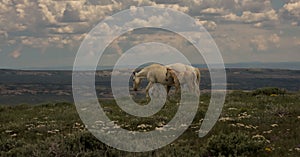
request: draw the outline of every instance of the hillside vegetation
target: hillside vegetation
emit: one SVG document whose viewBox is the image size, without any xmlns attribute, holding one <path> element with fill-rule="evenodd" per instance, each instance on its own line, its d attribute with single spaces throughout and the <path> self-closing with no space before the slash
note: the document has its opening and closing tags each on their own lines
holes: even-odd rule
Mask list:
<svg viewBox="0 0 300 157">
<path fill-rule="evenodd" d="M 263 156 L 267 157 L 272 156 L 278 157 L 287 156 L 300 156 L 300 93 L 270 93 L 269 89 L 262 89 L 251 92 L 235 91 L 227 95 L 226 102 L 218 122 L 207 136 L 203 138 L 198 138 L 198 132 L 209 102 L 210 94 L 202 94 L 197 114 L 190 128 L 174 142 L 164 147 L 154 151 L 141 153 L 132 153 L 117 150 L 106 145 L 98 140 L 86 130 L 77 113 L 74 104 L 66 103 L 60 103 L 36 105 L 0 106 L 0 156 L 237 156 Z M 168 122 L 176 112 L 178 108 L 175 98 L 172 98 L 164 107 L 160 112 L 149 118 L 139 118 L 128 115 L 119 108 L 112 99 L 99 100 L 102 106 L 107 112 L 108 116 L 123 128 L 130 130 L 147 131 L 152 130 Z M 145 100 L 135 100 L 140 103 L 146 104 Z"/>
</svg>

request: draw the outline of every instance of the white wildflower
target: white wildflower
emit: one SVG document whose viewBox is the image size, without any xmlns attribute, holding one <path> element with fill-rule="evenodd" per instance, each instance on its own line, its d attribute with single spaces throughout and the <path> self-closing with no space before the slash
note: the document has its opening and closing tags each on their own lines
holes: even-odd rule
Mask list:
<svg viewBox="0 0 300 157">
<path fill-rule="evenodd" d="M 143 129 L 152 127 L 152 125 L 145 124 L 141 124 L 136 127 L 142 129 Z"/>
<path fill-rule="evenodd" d="M 18 135 L 15 133 L 10 136 L 12 137 L 16 137 Z"/>
<path fill-rule="evenodd" d="M 230 121 L 234 121 L 234 119 L 229 117 L 222 117 L 218 119 L 220 120 L 219 121 L 223 122 Z"/>
<path fill-rule="evenodd" d="M 272 130 L 267 130 L 269 131 L 263 131 L 263 134 L 268 134 L 272 133 Z"/>
<path fill-rule="evenodd" d="M 12 133 L 14 131 L 12 130 L 7 130 L 4 132 L 8 133 Z"/>
<path fill-rule="evenodd" d="M 240 123 L 236 123 L 237 126 L 241 127 L 245 127 L 245 124 Z"/>
<path fill-rule="evenodd" d="M 278 124 L 272 124 L 271 127 L 278 127 Z"/>
</svg>

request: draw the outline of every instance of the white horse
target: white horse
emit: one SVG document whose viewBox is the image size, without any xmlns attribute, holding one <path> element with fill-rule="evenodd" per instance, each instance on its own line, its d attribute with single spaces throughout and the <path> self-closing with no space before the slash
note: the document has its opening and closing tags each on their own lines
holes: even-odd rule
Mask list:
<svg viewBox="0 0 300 157">
<path fill-rule="evenodd" d="M 177 93 L 179 89 L 179 84 L 175 84 L 173 76 L 171 74 L 167 74 L 172 70 L 165 66 L 158 64 L 153 64 L 144 68 L 138 72 L 133 72 L 133 88 L 136 92 L 141 82 L 141 79 L 146 77 L 149 82 L 146 88 L 146 96 L 148 99 L 149 95 L 149 90 L 151 86 L 155 83 L 161 83 L 161 84 L 166 86 L 167 90 L 167 93 L 169 93 L 170 87 L 175 85 L 176 91 Z"/>
<path fill-rule="evenodd" d="M 199 86 L 200 84 L 200 72 L 198 68 L 180 63 L 174 63 L 176 64 L 172 64 L 165 66 L 170 69 L 166 76 L 167 77 L 171 77 L 169 76 L 170 74 L 173 79 L 174 77 L 174 82 L 175 86 L 179 86 L 180 82 L 182 84 L 181 88 L 182 87 L 185 85 L 187 85 L 189 91 L 192 92 L 196 92 L 196 94 L 200 94 Z"/>
</svg>

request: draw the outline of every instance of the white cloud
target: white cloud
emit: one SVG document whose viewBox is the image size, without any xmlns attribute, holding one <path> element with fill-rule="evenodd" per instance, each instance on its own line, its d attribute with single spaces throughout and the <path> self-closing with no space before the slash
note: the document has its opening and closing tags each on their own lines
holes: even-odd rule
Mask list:
<svg viewBox="0 0 300 157">
<path fill-rule="evenodd" d="M 300 21 L 300 1 L 293 1 L 289 3 L 288 3 L 283 6 L 284 7 L 280 9 L 280 14 L 283 22 L 284 21 L 290 21 L 292 26 L 298 26 Z"/>
<path fill-rule="evenodd" d="M 298 22 L 294 21 L 292 23 L 291 21 L 291 26 L 298 26 L 300 24 Z"/>
<path fill-rule="evenodd" d="M 266 26 L 270 27 L 274 27 L 279 23 L 279 19 L 278 15 L 275 10 L 271 9 L 271 10 L 265 12 L 259 13 L 255 13 L 248 11 L 243 12 L 241 16 L 237 16 L 236 14 L 230 13 L 226 15 L 222 16 L 222 19 L 226 21 L 236 22 L 240 22 L 248 24 L 254 24 L 255 27 L 262 27 Z"/>
<path fill-rule="evenodd" d="M 80 34 L 88 32 L 90 28 L 90 25 L 86 22 L 78 22 L 80 23 L 76 23 L 64 24 L 58 27 L 48 28 L 50 29 L 48 29 L 50 33 L 66 34 L 67 33 L 72 34 L 70 33 L 75 34 Z"/>
<path fill-rule="evenodd" d="M 188 12 L 189 10 L 189 8 L 185 6 L 181 6 L 178 4 L 153 4 L 152 6 L 158 7 L 161 8 L 167 8 L 182 12 Z"/>
<path fill-rule="evenodd" d="M 7 39 L 8 35 L 6 31 L 1 31 L 0 29 L 0 41 L 2 41 L 2 42 Z"/>
<path fill-rule="evenodd" d="M 277 44 L 280 42 L 280 36 L 279 38 L 278 34 L 275 33 L 273 34 L 269 37 L 269 41 L 272 43 Z"/>
<path fill-rule="evenodd" d="M 238 0 L 239 6 L 241 11 L 247 11 L 255 13 L 261 13 L 272 9 L 271 2 L 270 0 L 263 0 L 265 1 L 257 0 L 240 0 L 239 2 Z"/>
<path fill-rule="evenodd" d="M 201 13 L 207 14 L 211 14 L 220 15 L 225 14 L 226 10 L 225 12 L 224 8 L 208 8 L 201 11 Z"/>
<path fill-rule="evenodd" d="M 254 26 L 255 27 L 259 28 L 263 27 L 263 26 L 262 22 L 257 22 L 259 23 L 255 23 Z"/>
<path fill-rule="evenodd" d="M 69 25 L 66 26 L 55 29 L 56 28 L 49 29 L 52 30 L 57 33 L 73 33 L 74 32 L 74 28 Z"/>
<path fill-rule="evenodd" d="M 288 11 L 293 15 L 299 16 L 300 14 L 300 9 L 299 11 L 300 7 L 300 2 L 296 2 L 292 3 L 289 3 L 284 5 L 283 8 Z"/>
<path fill-rule="evenodd" d="M 214 21 L 210 21 L 204 20 L 202 21 L 198 20 L 197 22 L 201 25 L 205 27 L 207 30 L 212 31 L 216 30 L 217 29 L 217 25 Z"/>
<path fill-rule="evenodd" d="M 14 39 L 11 39 L 7 41 L 7 43 L 9 46 L 14 45 L 18 42 Z"/>
<path fill-rule="evenodd" d="M 44 35 L 46 36 L 52 33 L 59 33 L 63 34 L 68 33 L 84 33 L 99 21 L 108 15 L 110 15 L 115 12 L 133 6 L 137 6 L 150 5 L 163 8 L 169 8 L 188 13 L 196 12 L 206 14 L 223 15 L 232 11 L 233 13 L 223 16 L 227 19 L 233 20 L 258 21 L 263 19 L 260 14 L 245 12 L 242 18 L 235 15 L 234 12 L 240 8 L 249 8 L 247 10 L 259 10 L 254 8 L 262 6 L 267 6 L 267 2 L 262 3 L 257 1 L 252 3 L 248 0 L 239 1 L 233 0 L 225 0 L 221 1 L 215 0 L 196 0 L 188 1 L 176 0 L 174 4 L 169 1 L 165 1 L 159 4 L 154 1 L 148 0 L 105 0 L 101 1 L 93 0 L 80 0 L 66 1 L 40 0 L 36 1 L 32 0 L 27 0 L 23 2 L 19 1 L 14 7 L 12 1 L 4 0 L 0 4 L 0 27 L 5 28 L 4 31 L 10 32 L 15 30 L 29 32 L 33 34 L 37 34 L 39 36 Z M 217 23 L 208 18 L 203 22 L 208 29 L 215 30 Z M 153 17 L 147 23 L 161 22 L 165 22 L 159 17 Z M 270 15 L 264 15 L 266 18 L 275 17 L 273 13 Z M 141 21 L 135 20 L 136 23 L 142 22 L 145 23 L 145 21 Z M 86 21 L 86 25 L 82 25 L 82 21 Z"/>
<path fill-rule="evenodd" d="M 17 48 L 17 49 L 10 53 L 9 52 L 9 56 L 16 59 L 20 57 L 21 55 L 21 48 Z"/>
<path fill-rule="evenodd" d="M 300 39 L 294 38 L 294 46 L 295 46 L 299 47 L 300 45 Z"/>
<path fill-rule="evenodd" d="M 14 46 L 19 43 L 34 48 L 39 48 L 43 46 L 47 47 L 50 46 L 59 48 L 70 47 L 79 46 L 79 44 L 74 37 L 76 34 L 81 35 L 88 32 L 94 24 L 95 24 L 106 16 L 119 9 L 121 9 L 122 4 L 117 2 L 110 2 L 103 5 L 89 5 L 85 0 L 69 1 L 38 0 L 14 1 L 4 0 L 0 2 L 0 34 L 1 46 Z M 47 40 L 49 36 L 50 39 L 54 33 L 55 40 L 61 40 L 56 45 Z M 87 22 L 80 22 L 85 21 Z"/>
<path fill-rule="evenodd" d="M 264 36 L 260 35 L 257 36 L 255 36 L 252 40 L 251 38 L 250 44 L 254 49 L 256 51 L 266 51 L 268 49 L 267 42 Z"/>
<path fill-rule="evenodd" d="M 240 20 L 240 16 L 237 16 L 237 15 L 233 13 L 230 13 L 221 17 L 226 21 L 234 21 L 239 22 Z"/>
<path fill-rule="evenodd" d="M 269 12 L 259 13 L 253 13 L 248 11 L 244 12 L 243 13 L 241 17 L 240 17 L 242 21 L 246 23 L 250 23 L 264 21 L 278 20 L 278 17 L 275 10 L 271 9 L 273 10 L 267 11 Z"/>
<path fill-rule="evenodd" d="M 266 51 L 270 49 L 271 48 L 279 48 L 280 46 L 280 40 L 281 40 L 279 36 L 277 35 L 279 34 L 274 33 L 269 36 L 263 35 L 257 35 L 253 37 L 250 41 L 250 45 L 252 46 L 255 51 Z"/>
<path fill-rule="evenodd" d="M 282 48 L 288 43 L 295 46 L 299 46 L 299 40 L 294 40 L 290 43 L 289 38 L 277 33 L 282 29 L 290 29 L 300 25 L 300 2 L 295 0 L 291 0 L 284 5 L 279 11 L 272 9 L 271 0 L 191 0 L 189 1 L 179 0 L 91 0 L 26 0 L 20 1 L 2 0 L 0 3 L 0 44 L 2 51 L 8 51 L 4 46 L 12 48 L 21 45 L 42 50 L 49 47 L 60 48 L 74 48 L 78 47 L 88 31 L 102 19 L 119 11 L 125 9 L 130 8 L 133 14 L 138 6 L 154 6 L 162 8 L 170 8 L 187 13 L 191 15 L 195 15 L 200 19 L 199 23 L 214 34 L 221 36 L 231 31 L 233 32 L 230 37 L 217 39 L 226 50 L 252 52 L 253 48 L 257 51 L 268 51 L 278 47 Z M 171 23 L 172 19 L 166 15 L 158 15 L 145 19 L 135 19 L 127 24 L 129 26 L 141 26 L 166 25 Z M 6 52 L 11 57 L 16 58 L 20 57 L 22 50 L 16 49 L 18 51 Z M 115 33 L 111 31 L 118 30 L 117 26 L 113 29 L 108 26 L 102 25 L 103 31 Z M 116 55 L 121 53 L 120 45 L 111 45 Z M 151 37 L 158 41 L 169 39 L 161 36 Z M 181 27 L 185 23 L 178 22 L 173 24 Z M 176 41 L 178 45 L 180 40 Z M 225 27 L 226 25 L 232 27 Z"/>
<path fill-rule="evenodd" d="M 192 1 L 181 1 L 178 3 L 182 6 L 186 6 L 189 7 L 189 12 L 191 15 L 202 16 L 204 15 L 202 14 L 214 14 L 214 16 L 233 13 L 231 14 L 239 14 L 243 12 L 261 13 L 266 12 L 272 9 L 272 7 L 271 0 L 263 0 L 265 1 L 257 0 L 194 0 Z"/>
<path fill-rule="evenodd" d="M 142 17 L 139 17 L 140 15 L 136 15 L 138 16 L 138 18 L 133 19 L 132 21 L 128 21 L 125 25 L 125 27 L 131 28 L 140 27 L 144 27 L 157 26 L 155 27 L 166 26 L 170 24 L 170 23 L 174 23 L 174 25 L 175 25 L 177 21 L 171 16 L 167 13 L 169 12 L 164 12 L 160 15 L 154 15 L 147 18 Z M 138 12 L 142 12 L 140 8 L 138 11 Z M 137 13 L 135 14 L 140 14 L 138 13 Z"/>
</svg>

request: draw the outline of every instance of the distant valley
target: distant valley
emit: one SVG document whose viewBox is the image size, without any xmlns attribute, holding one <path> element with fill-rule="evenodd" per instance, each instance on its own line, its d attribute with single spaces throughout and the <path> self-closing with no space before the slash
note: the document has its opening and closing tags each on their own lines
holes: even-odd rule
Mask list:
<svg viewBox="0 0 300 157">
<path fill-rule="evenodd" d="M 8 70 L 4 69 L 0 71 L 0 104 L 6 105 L 27 104 L 35 104 L 49 102 L 73 102 L 72 91 L 72 71 L 65 71 L 59 70 L 55 71 L 49 70 Z M 228 90 L 252 90 L 264 87 L 276 87 L 283 88 L 289 91 L 300 91 L 300 70 L 265 69 L 255 68 L 250 69 L 238 68 L 230 68 L 226 69 L 227 75 L 227 85 Z M 111 71 L 107 70 L 102 71 L 97 71 L 96 76 L 96 90 L 99 98 L 112 98 L 110 86 L 110 79 Z M 210 88 L 210 77 L 208 69 L 201 69 L 201 83 L 200 87 L 201 91 L 208 91 Z M 146 81 L 144 81 L 142 86 L 146 86 Z M 143 90 L 138 92 L 142 94 Z M 130 87 L 131 83 L 129 83 Z"/>
</svg>

